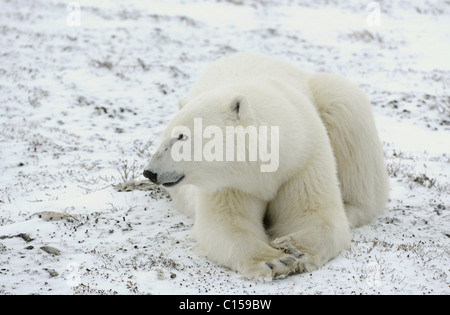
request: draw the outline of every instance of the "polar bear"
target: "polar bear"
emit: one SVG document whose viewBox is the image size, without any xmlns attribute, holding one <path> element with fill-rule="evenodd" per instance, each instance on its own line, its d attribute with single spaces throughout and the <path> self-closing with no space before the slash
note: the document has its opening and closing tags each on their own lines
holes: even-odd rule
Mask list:
<svg viewBox="0 0 450 315">
<path fill-rule="evenodd" d="M 228 267 L 251 279 L 272 279 L 298 272 L 310 272 L 320 267 L 350 246 L 350 228 L 368 223 L 382 211 L 388 199 L 388 183 L 383 153 L 368 100 L 360 89 L 340 76 L 323 73 L 312 74 L 281 60 L 256 53 L 239 53 L 219 60 L 207 68 L 190 90 L 186 98 L 179 100 L 180 110 L 171 121 L 162 136 L 156 152 L 144 170 L 144 176 L 156 184 L 166 187 L 178 208 L 184 209 L 195 217 L 194 232 L 198 252 L 220 265 Z M 262 167 L 268 160 L 261 155 L 251 157 L 251 132 L 257 128 L 277 130 L 257 140 L 260 149 L 266 145 L 266 152 L 277 152 L 275 167 L 272 171 L 262 171 Z M 237 149 L 237 127 L 245 128 L 242 159 L 238 160 L 226 150 Z M 231 145 L 227 142 L 223 149 L 207 147 L 214 137 L 220 144 L 229 139 L 235 140 Z M 205 156 L 209 151 L 215 158 Z"/>
</svg>

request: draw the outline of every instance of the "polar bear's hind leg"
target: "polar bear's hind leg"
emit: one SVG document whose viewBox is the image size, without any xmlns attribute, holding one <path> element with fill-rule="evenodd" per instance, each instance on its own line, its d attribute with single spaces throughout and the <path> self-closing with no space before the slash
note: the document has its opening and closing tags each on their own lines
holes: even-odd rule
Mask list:
<svg viewBox="0 0 450 315">
<path fill-rule="evenodd" d="M 338 176 L 341 188 L 341 192 L 350 226 L 355 227 L 369 223 L 383 211 L 388 199 L 388 178 L 384 160 L 384 156 L 372 113 L 369 101 L 360 88 L 340 76 L 323 73 L 319 73 L 312 76 L 309 82 L 314 96 L 314 101 L 323 122 L 327 130 L 337 165 Z"/>
</svg>

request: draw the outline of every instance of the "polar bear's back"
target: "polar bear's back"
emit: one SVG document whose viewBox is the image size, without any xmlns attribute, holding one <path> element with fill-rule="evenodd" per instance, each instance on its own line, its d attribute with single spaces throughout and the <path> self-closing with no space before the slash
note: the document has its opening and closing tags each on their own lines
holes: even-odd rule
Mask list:
<svg viewBox="0 0 450 315">
<path fill-rule="evenodd" d="M 278 79 L 286 84 L 289 83 L 298 90 L 302 91 L 307 97 L 311 99 L 311 93 L 308 85 L 308 81 L 311 74 L 301 69 L 279 59 L 257 53 L 248 52 L 244 53 L 240 53 L 221 58 L 206 69 L 192 87 L 188 93 L 187 101 L 191 100 L 202 93 L 216 88 L 221 85 L 231 83 L 236 80 L 246 77 L 250 77 L 269 76 Z"/>
</svg>

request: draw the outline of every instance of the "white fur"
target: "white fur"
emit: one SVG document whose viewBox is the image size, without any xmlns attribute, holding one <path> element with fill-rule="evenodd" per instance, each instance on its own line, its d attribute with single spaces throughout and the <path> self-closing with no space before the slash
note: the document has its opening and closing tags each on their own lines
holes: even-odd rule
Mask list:
<svg viewBox="0 0 450 315">
<path fill-rule="evenodd" d="M 233 269 L 250 278 L 259 279 L 286 275 L 290 273 L 315 270 L 350 246 L 349 227 L 367 223 L 382 211 L 387 199 L 388 187 L 383 155 L 368 101 L 359 89 L 342 78 L 328 74 L 311 74 L 277 59 L 254 53 L 243 53 L 220 59 L 205 71 L 191 89 L 187 97 L 179 102 L 181 109 L 166 128 L 158 151 L 145 169 L 167 178 L 185 177 L 178 185 L 169 190 L 177 206 L 195 215 L 195 234 L 200 252 L 219 264 Z M 185 126 L 193 131 L 193 120 L 202 116 L 204 126 L 213 125 L 225 127 L 230 125 L 255 126 L 267 125 L 280 127 L 280 168 L 274 173 L 260 173 L 260 162 L 173 162 L 168 153 L 174 141 L 171 136 L 178 126 Z M 238 119 L 230 106 L 237 96 L 242 100 Z"/>
</svg>

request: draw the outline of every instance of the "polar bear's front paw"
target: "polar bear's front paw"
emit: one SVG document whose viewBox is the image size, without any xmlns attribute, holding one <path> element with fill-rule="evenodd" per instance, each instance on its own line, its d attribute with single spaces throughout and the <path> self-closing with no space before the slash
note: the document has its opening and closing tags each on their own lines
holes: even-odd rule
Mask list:
<svg viewBox="0 0 450 315">
<path fill-rule="evenodd" d="M 294 256 L 298 258 L 302 258 L 305 254 L 299 251 L 296 247 L 291 237 L 285 237 L 281 238 L 278 238 L 271 242 L 271 246 L 276 249 L 280 250 L 286 253 Z"/>
<path fill-rule="evenodd" d="M 276 279 L 282 279 L 289 275 L 297 272 L 300 263 L 299 258 L 290 254 L 284 253 L 278 250 L 277 253 L 276 258 L 271 255 L 255 259 L 253 264 L 249 265 L 243 273 L 245 277 L 254 280 L 270 281 Z"/>
<path fill-rule="evenodd" d="M 310 268 L 306 267 L 308 259 L 308 255 L 297 248 L 294 242 L 291 237 L 287 236 L 286 237 L 278 238 L 272 241 L 270 245 L 274 248 L 282 251 L 287 254 L 296 258 L 297 265 L 296 268 L 296 272 L 303 272 Z"/>
<path fill-rule="evenodd" d="M 282 258 L 272 261 L 266 261 L 265 263 L 268 268 L 272 271 L 271 273 L 272 279 L 282 279 L 289 275 L 294 273 L 297 272 L 298 267 L 297 267 L 299 262 L 297 258 L 291 255 L 287 254 L 285 254 Z"/>
</svg>

